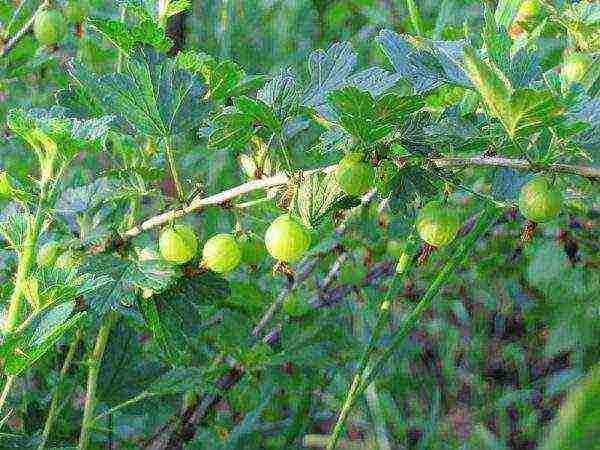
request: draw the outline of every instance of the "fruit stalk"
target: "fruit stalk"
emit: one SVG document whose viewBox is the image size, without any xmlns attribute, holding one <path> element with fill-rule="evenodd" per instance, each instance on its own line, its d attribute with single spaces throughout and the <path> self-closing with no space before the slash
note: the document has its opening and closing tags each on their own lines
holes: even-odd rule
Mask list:
<svg viewBox="0 0 600 450">
<path fill-rule="evenodd" d="M 425 311 L 427 311 L 441 287 L 452 274 L 472 249 L 476 242 L 495 221 L 499 214 L 499 210 L 493 205 L 487 205 L 485 211 L 480 217 L 473 230 L 457 248 L 451 258 L 436 277 L 421 300 L 410 313 L 396 332 L 387 348 L 371 368 L 367 371 L 365 362 L 365 371 L 366 375 L 361 378 L 355 377 L 333 432 L 327 449 L 331 450 L 335 448 L 340 437 L 351 408 L 357 399 L 366 389 L 381 371 L 388 360 L 404 341 L 408 334 L 416 325 Z M 356 388 L 354 383 L 359 384 Z"/>
<path fill-rule="evenodd" d="M 38 450 L 44 450 L 50 435 L 51 430 L 58 413 L 58 408 L 60 396 L 60 391 L 67 373 L 70 368 L 78 346 L 81 340 L 82 334 L 81 328 L 78 328 L 73 339 L 70 344 L 67 354 L 60 372 L 58 382 L 54 389 L 50 406 Z"/>
<path fill-rule="evenodd" d="M 100 327 L 92 354 L 88 361 L 88 373 L 87 388 L 83 419 L 78 448 L 84 450 L 89 447 L 91 436 L 91 430 L 94 420 L 94 411 L 96 404 L 96 397 L 98 380 L 101 364 L 111 330 L 116 320 L 116 313 L 110 311 L 104 318 Z"/>
</svg>

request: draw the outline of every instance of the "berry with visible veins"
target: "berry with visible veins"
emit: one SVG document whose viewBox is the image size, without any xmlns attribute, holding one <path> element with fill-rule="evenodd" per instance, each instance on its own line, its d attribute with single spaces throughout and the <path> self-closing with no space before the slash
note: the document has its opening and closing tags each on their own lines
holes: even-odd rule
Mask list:
<svg viewBox="0 0 600 450">
<path fill-rule="evenodd" d="M 78 267 L 83 263 L 84 257 L 81 253 L 76 252 L 72 250 L 67 250 L 58 256 L 54 264 L 55 268 L 68 270 Z"/>
<path fill-rule="evenodd" d="M 417 230 L 421 238 L 429 244 L 436 247 L 440 247 L 448 244 L 453 241 L 458 232 L 460 224 L 458 215 L 443 202 L 439 201 L 431 201 L 423 207 L 419 213 L 416 224 Z"/>
<path fill-rule="evenodd" d="M 582 53 L 572 53 L 565 61 L 561 71 L 561 75 L 564 81 L 568 84 L 572 84 L 580 82 L 583 78 L 593 62 L 593 59 L 590 55 Z"/>
<path fill-rule="evenodd" d="M 562 193 L 543 176 L 538 176 L 523 186 L 520 193 L 519 200 L 519 209 L 523 216 L 532 221 L 537 223 L 541 223 L 550 221 L 557 217 L 562 207 Z"/>
<path fill-rule="evenodd" d="M 405 247 L 404 243 L 398 240 L 390 239 L 387 243 L 386 247 L 387 253 L 391 256 L 396 259 L 398 258 L 404 253 Z"/>
<path fill-rule="evenodd" d="M 229 234 L 217 234 L 208 240 L 205 244 L 203 250 L 203 261 L 208 268 L 217 273 L 224 273 L 229 272 L 236 268 L 242 257 L 242 253 L 234 237 Z"/>
<path fill-rule="evenodd" d="M 517 16 L 517 21 L 525 21 L 533 19 L 540 15 L 542 11 L 540 4 L 537 0 L 525 0 L 521 5 L 518 11 Z"/>
<path fill-rule="evenodd" d="M 57 242 L 51 241 L 41 246 L 38 252 L 36 260 L 38 267 L 52 267 L 56 262 L 60 252 L 60 246 Z"/>
<path fill-rule="evenodd" d="M 252 233 L 245 233 L 238 238 L 237 241 L 242 254 L 242 261 L 251 266 L 257 266 L 263 262 L 267 255 L 266 249 L 263 241 L 257 236 Z"/>
<path fill-rule="evenodd" d="M 294 262 L 301 258 L 304 253 L 308 250 L 311 240 L 310 232 L 297 220 L 288 214 L 284 214 L 273 221 L 267 230 L 265 236 L 265 244 L 268 251 L 275 259 L 285 262 Z"/>
<path fill-rule="evenodd" d="M 162 256 L 165 260 L 177 264 L 183 264 L 189 261 L 196 255 L 198 248 L 198 240 L 192 228 L 188 225 L 180 224 L 168 228 L 162 232 L 159 241 L 159 249 Z"/>
<path fill-rule="evenodd" d="M 341 160 L 335 172 L 335 177 L 342 191 L 348 195 L 353 196 L 362 196 L 370 189 L 373 184 L 375 176 L 375 169 L 370 165 L 361 161 L 362 157 L 362 153 L 350 153 Z"/>
<path fill-rule="evenodd" d="M 55 10 L 43 10 L 36 16 L 33 27 L 33 31 L 36 38 L 41 44 L 48 45 L 55 45 L 63 39 L 67 31 L 66 21 L 61 13 Z"/>
<path fill-rule="evenodd" d="M 84 22 L 90 11 L 90 5 L 88 0 L 69 0 L 65 6 L 63 10 L 65 16 L 68 22 L 74 24 L 78 24 Z"/>
</svg>

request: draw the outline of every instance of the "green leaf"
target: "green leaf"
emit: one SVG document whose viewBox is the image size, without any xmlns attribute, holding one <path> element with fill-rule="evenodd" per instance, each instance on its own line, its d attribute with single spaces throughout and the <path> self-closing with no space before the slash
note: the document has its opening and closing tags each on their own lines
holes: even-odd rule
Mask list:
<svg viewBox="0 0 600 450">
<path fill-rule="evenodd" d="M 326 51 L 320 50 L 311 53 L 308 63 L 309 81 L 308 85 L 303 95 L 301 103 L 303 106 L 316 107 L 324 103 L 328 94 L 333 91 L 342 88 L 355 67 L 357 60 L 357 56 L 350 43 L 346 42 L 332 44 Z"/>
<path fill-rule="evenodd" d="M 435 175 L 424 168 L 417 165 L 407 165 L 398 171 L 388 182 L 388 190 L 392 192 L 389 203 L 390 209 L 395 213 L 401 212 L 408 215 L 413 214 L 415 209 L 412 207 L 416 201 L 426 201 L 434 196 L 438 193 L 439 189 Z"/>
<path fill-rule="evenodd" d="M 91 294 L 89 301 L 89 305 L 92 310 L 101 315 L 111 311 L 124 311 L 135 305 L 136 295 L 136 290 L 149 289 L 157 292 L 165 289 L 173 280 L 175 273 L 173 267 L 161 260 L 150 260 L 141 262 L 122 259 L 112 255 L 99 255 L 89 258 L 82 271 L 110 279 L 109 283 L 105 284 Z"/>
<path fill-rule="evenodd" d="M 513 137 L 525 137 L 539 130 L 555 124 L 559 117 L 564 112 L 550 92 L 541 92 L 528 89 L 521 89 L 514 92 L 510 107 L 503 118 L 503 121 L 509 135 Z"/>
<path fill-rule="evenodd" d="M 8 115 L 7 120 L 9 128 L 27 142 L 40 155 L 50 152 L 49 145 L 53 147 L 51 151 L 55 151 L 67 158 L 71 158 L 78 153 L 89 149 L 98 150 L 104 147 L 109 128 L 114 116 L 109 115 L 102 117 L 86 120 L 69 117 L 66 110 L 60 107 L 53 107 L 47 110 L 43 109 L 32 109 L 28 111 L 20 110 L 11 110 Z"/>
<path fill-rule="evenodd" d="M 287 71 L 281 70 L 279 74 L 265 84 L 263 88 L 258 91 L 257 98 L 272 108 L 278 118 L 282 121 L 289 116 L 295 114 L 298 108 L 300 99 L 299 88 L 296 78 L 289 68 Z"/>
<path fill-rule="evenodd" d="M 320 172 L 304 177 L 297 189 L 292 202 L 292 207 L 294 211 L 301 219 L 305 226 L 309 228 L 315 228 L 328 216 L 333 212 L 334 205 L 344 198 L 345 196 L 336 180 L 333 172 L 325 174 Z"/>
<path fill-rule="evenodd" d="M 86 313 L 78 313 L 72 315 L 75 304 L 73 301 L 55 305 L 51 305 L 37 312 L 26 321 L 16 332 L 3 336 L 4 340 L 0 346 L 0 355 L 5 358 L 4 373 L 10 375 L 18 375 L 32 365 L 51 349 L 64 333 L 73 327 L 84 317 Z"/>
<path fill-rule="evenodd" d="M 154 297 L 154 300 L 158 313 L 155 319 L 159 319 L 153 327 L 159 326 L 163 336 L 158 336 L 159 340 L 164 339 L 168 349 L 179 356 L 187 355 L 188 358 L 198 359 L 197 337 L 199 332 L 204 329 L 202 309 L 221 301 L 229 296 L 230 290 L 227 281 L 211 273 L 207 272 L 190 279 L 184 279 L 176 285 Z"/>
<path fill-rule="evenodd" d="M 282 129 L 281 123 L 270 106 L 259 99 L 252 99 L 242 95 L 234 100 L 234 104 L 241 112 L 250 116 L 254 122 L 267 127 L 272 132 L 277 134 L 281 133 Z"/>
<path fill-rule="evenodd" d="M 511 24 L 516 16 L 520 6 L 523 0 L 500 0 L 496 8 L 494 15 L 495 21 L 498 25 L 508 29 Z"/>
<path fill-rule="evenodd" d="M 136 47 L 148 45 L 152 46 L 158 50 L 165 52 L 169 50 L 173 44 L 171 40 L 165 35 L 165 30 L 157 26 L 157 24 L 151 20 L 144 20 L 131 27 L 120 21 L 107 19 L 91 18 L 88 21 L 92 27 L 99 32 L 122 52 L 129 55 Z"/>
<path fill-rule="evenodd" d="M 5 220 L 0 222 L 0 234 L 9 244 L 12 248 L 18 252 L 20 252 L 24 244 L 30 220 L 32 220 L 31 215 L 23 212 L 20 213 L 12 214 Z"/>
<path fill-rule="evenodd" d="M 392 93 L 387 94 L 376 100 L 370 93 L 360 90 L 355 87 L 347 87 L 329 94 L 328 98 L 338 115 L 341 126 L 360 141 L 367 143 L 373 143 L 385 137 L 397 127 L 401 125 L 408 115 L 417 111 L 423 107 L 423 100 L 418 96 L 401 96 Z"/>
<path fill-rule="evenodd" d="M 407 80 L 413 87 L 417 93 L 423 93 L 434 89 L 445 83 L 457 85 L 464 87 L 471 87 L 470 83 L 462 68 L 462 50 L 465 45 L 465 41 L 432 41 L 405 35 L 399 35 L 389 30 L 382 30 L 377 38 L 378 43 L 398 74 Z"/>
<path fill-rule="evenodd" d="M 244 71 L 239 68 L 237 64 L 231 61 L 226 61 L 216 64 L 211 58 L 205 61 L 200 70 L 203 75 L 206 82 L 209 87 L 209 96 L 214 102 L 219 102 L 235 94 L 238 87 L 245 76 Z"/>
<path fill-rule="evenodd" d="M 78 62 L 73 62 L 69 69 L 70 76 L 85 88 L 87 93 L 93 97 L 104 110 L 118 113 L 125 121 L 144 135 L 168 137 L 188 131 L 198 126 L 205 118 L 212 104 L 204 99 L 208 88 L 195 74 L 177 68 L 176 59 L 170 59 L 150 48 L 135 50 L 131 57 L 125 60 L 122 74 L 114 74 L 100 77 L 88 71 Z"/>
<path fill-rule="evenodd" d="M 200 386 L 203 381 L 203 370 L 195 367 L 175 367 L 163 375 L 148 387 L 147 392 L 153 395 L 172 395 L 184 393 Z"/>
<path fill-rule="evenodd" d="M 253 135 L 252 120 L 248 115 L 230 110 L 228 110 L 215 117 L 213 127 L 210 131 L 208 143 L 208 147 L 212 149 L 230 149 L 234 150 L 244 148 Z"/>
<path fill-rule="evenodd" d="M 542 128 L 555 124 L 561 114 L 562 110 L 550 92 L 536 91 L 529 89 L 519 89 L 515 91 L 506 77 L 491 61 L 484 62 L 477 57 L 472 47 L 465 47 L 465 67 L 472 81 L 490 109 L 493 116 L 498 118 L 511 138 L 526 136 Z"/>
</svg>

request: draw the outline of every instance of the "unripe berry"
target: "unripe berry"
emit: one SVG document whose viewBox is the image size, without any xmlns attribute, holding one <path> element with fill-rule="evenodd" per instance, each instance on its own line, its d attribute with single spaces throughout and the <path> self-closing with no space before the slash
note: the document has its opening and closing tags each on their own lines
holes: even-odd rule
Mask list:
<svg viewBox="0 0 600 450">
<path fill-rule="evenodd" d="M 196 255 L 198 248 L 198 240 L 192 228 L 188 225 L 180 224 L 168 228 L 163 231 L 159 240 L 159 249 L 162 256 L 165 260 L 177 264 L 183 264 L 189 261 Z"/>
<path fill-rule="evenodd" d="M 38 252 L 36 260 L 38 267 L 52 267 L 56 263 L 60 250 L 60 246 L 57 242 L 51 241 L 41 246 Z"/>
<path fill-rule="evenodd" d="M 205 244 L 203 250 L 203 260 L 208 268 L 217 273 L 225 273 L 231 271 L 236 268 L 240 261 L 242 256 L 241 251 L 234 237 L 229 234 L 217 234 L 209 239 Z"/>
<path fill-rule="evenodd" d="M 402 254 L 404 252 L 405 246 L 402 242 L 397 240 L 391 239 L 392 240 L 388 240 L 386 248 L 388 254 L 394 258 L 395 259 L 399 258 Z"/>
<path fill-rule="evenodd" d="M 564 62 L 561 72 L 561 76 L 567 84 L 572 84 L 580 82 L 593 63 L 593 59 L 590 55 L 583 53 L 573 53 Z"/>
<path fill-rule="evenodd" d="M 240 236 L 237 240 L 242 256 L 242 261 L 247 264 L 253 266 L 257 266 L 263 262 L 267 255 L 266 249 L 263 241 L 258 236 L 247 233 Z"/>
<path fill-rule="evenodd" d="M 526 0 L 522 2 L 522 3 L 518 11 L 517 16 L 517 21 L 527 21 L 535 18 L 540 15 L 541 11 L 541 7 L 538 0 Z"/>
<path fill-rule="evenodd" d="M 310 234 L 300 222 L 286 213 L 273 221 L 267 230 L 265 236 L 265 244 L 268 251 L 276 260 L 287 262 L 294 262 L 301 258 L 304 253 L 308 250 L 311 240 Z"/>
<path fill-rule="evenodd" d="M 72 24 L 78 24 L 83 22 L 89 14 L 90 10 L 90 5 L 88 0 L 68 0 L 68 1 L 63 10 L 65 16 L 68 22 Z"/>
<path fill-rule="evenodd" d="M 562 207 L 562 194 L 560 190 L 555 187 L 543 176 L 538 176 L 523 186 L 520 193 L 519 200 L 519 208 L 524 217 L 534 222 L 539 223 L 550 221 L 557 217 Z"/>
<path fill-rule="evenodd" d="M 416 224 L 417 231 L 422 239 L 429 244 L 436 247 L 440 247 L 448 244 L 454 240 L 459 229 L 460 225 L 458 215 L 443 202 L 439 201 L 431 201 L 422 208 L 419 213 Z"/>
<path fill-rule="evenodd" d="M 54 264 L 54 268 L 62 269 L 66 270 L 78 267 L 83 263 L 84 257 L 83 255 L 72 250 L 67 250 L 58 256 Z"/>
<path fill-rule="evenodd" d="M 361 161 L 362 154 L 358 153 L 350 153 L 341 160 L 335 172 L 335 177 L 343 192 L 351 196 L 362 196 L 370 189 L 373 184 L 375 176 L 375 169 L 370 165 Z"/>
<path fill-rule="evenodd" d="M 45 10 L 36 15 L 33 27 L 33 31 L 36 38 L 41 44 L 48 45 L 55 45 L 63 39 L 67 32 L 67 28 L 65 20 L 62 14 L 55 10 Z"/>
</svg>

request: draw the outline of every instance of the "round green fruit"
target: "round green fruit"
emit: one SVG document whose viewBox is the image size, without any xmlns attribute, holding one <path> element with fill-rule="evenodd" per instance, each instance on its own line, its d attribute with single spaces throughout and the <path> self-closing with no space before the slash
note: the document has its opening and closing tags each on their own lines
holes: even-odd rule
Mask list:
<svg viewBox="0 0 600 450">
<path fill-rule="evenodd" d="M 311 240 L 310 234 L 300 222 L 286 213 L 273 221 L 267 230 L 265 236 L 265 244 L 268 251 L 276 260 L 287 262 L 294 262 L 301 258 L 304 253 L 308 250 Z"/>
<path fill-rule="evenodd" d="M 561 73 L 563 80 L 568 84 L 572 84 L 580 82 L 583 78 L 593 62 L 593 58 L 589 55 L 584 53 L 572 53 L 565 61 L 562 68 Z"/>
<path fill-rule="evenodd" d="M 519 200 L 519 208 L 524 217 L 536 223 L 541 223 L 550 221 L 557 217 L 561 209 L 563 200 L 560 190 L 555 187 L 543 176 L 538 176 L 523 186 L 520 193 Z"/>
<path fill-rule="evenodd" d="M 359 161 L 362 156 L 360 153 L 352 153 L 345 156 L 340 162 L 335 172 L 335 177 L 343 192 L 351 196 L 362 196 L 370 189 L 373 184 L 375 176 L 375 169 L 369 164 Z"/>
<path fill-rule="evenodd" d="M 36 15 L 33 27 L 33 31 L 36 38 L 41 44 L 48 45 L 55 45 L 63 39 L 67 31 L 66 21 L 61 13 L 55 10 L 45 10 Z"/>
<path fill-rule="evenodd" d="M 50 267 L 54 266 L 60 252 L 60 246 L 57 242 L 51 241 L 41 246 L 38 252 L 36 260 L 38 267 Z"/>
<path fill-rule="evenodd" d="M 387 253 L 391 256 L 396 259 L 400 257 L 404 252 L 405 246 L 400 240 L 389 239 L 386 246 Z"/>
<path fill-rule="evenodd" d="M 522 2 L 522 3 L 518 11 L 517 16 L 518 21 L 525 21 L 536 18 L 541 12 L 541 8 L 540 4 L 538 0 L 526 0 Z"/>
<path fill-rule="evenodd" d="M 203 260 L 208 268 L 217 273 L 225 273 L 231 271 L 237 267 L 242 257 L 242 253 L 234 237 L 229 234 L 217 234 L 209 239 L 205 244 L 203 250 Z"/>
<path fill-rule="evenodd" d="M 263 241 L 253 234 L 247 233 L 240 236 L 237 241 L 242 255 L 242 261 L 247 264 L 253 266 L 257 266 L 263 262 L 267 255 Z"/>
<path fill-rule="evenodd" d="M 162 256 L 165 260 L 177 264 L 183 264 L 188 262 L 196 255 L 198 248 L 198 240 L 192 228 L 188 225 L 180 224 L 165 229 L 162 233 L 159 240 L 159 249 Z"/>
<path fill-rule="evenodd" d="M 82 264 L 84 259 L 83 255 L 72 250 L 67 250 L 58 256 L 54 264 L 55 268 L 67 270 L 72 269 L 78 267 Z"/>
<path fill-rule="evenodd" d="M 453 241 L 457 234 L 460 224 L 458 215 L 443 202 L 439 201 L 431 201 L 421 209 L 417 218 L 416 226 L 419 235 L 424 241 L 433 246 L 440 247 L 448 244 Z"/>
<path fill-rule="evenodd" d="M 69 0 L 65 6 L 63 12 L 68 22 L 72 24 L 78 24 L 84 22 L 90 11 L 90 5 L 88 0 Z"/>
</svg>

